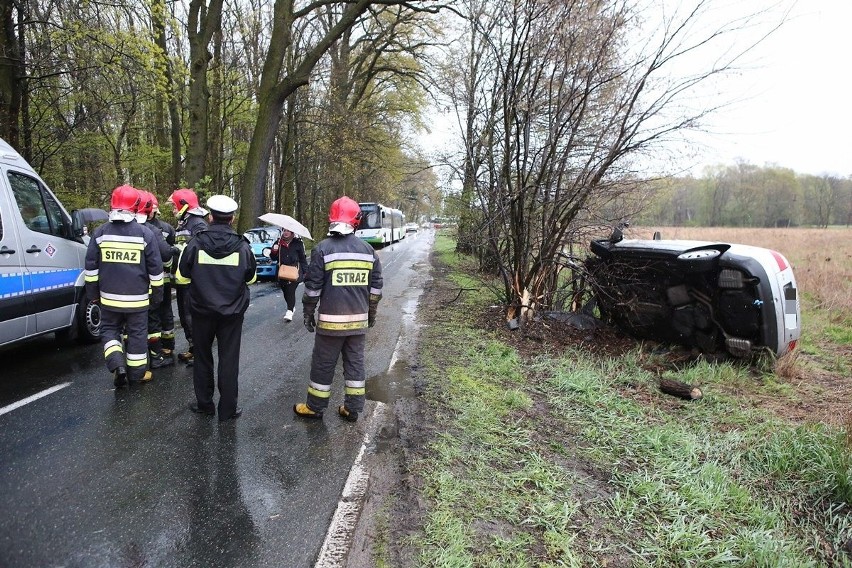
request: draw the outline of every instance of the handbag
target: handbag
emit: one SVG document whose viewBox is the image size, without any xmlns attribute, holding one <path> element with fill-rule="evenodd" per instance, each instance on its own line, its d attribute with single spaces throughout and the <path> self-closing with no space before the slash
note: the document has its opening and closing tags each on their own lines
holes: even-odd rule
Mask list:
<svg viewBox="0 0 852 568">
<path fill-rule="evenodd" d="M 293 266 L 289 265 L 281 264 L 278 269 L 278 279 L 293 282 L 298 281 L 299 277 L 299 270 L 297 266 Z"/>
</svg>

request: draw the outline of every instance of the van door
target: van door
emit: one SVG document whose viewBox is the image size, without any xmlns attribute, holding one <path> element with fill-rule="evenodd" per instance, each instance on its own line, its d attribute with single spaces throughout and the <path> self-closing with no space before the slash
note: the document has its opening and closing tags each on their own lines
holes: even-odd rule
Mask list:
<svg viewBox="0 0 852 568">
<path fill-rule="evenodd" d="M 26 268 L 24 285 L 30 292 L 30 299 L 35 317 L 35 333 L 41 333 L 67 327 L 73 324 L 76 305 L 75 287 L 79 281 L 84 263 L 85 245 L 73 238 L 70 218 L 53 195 L 39 179 L 26 170 L 17 170 L 10 167 L 5 171 L 16 207 L 16 212 L 20 217 L 19 235 L 24 264 Z"/>
<path fill-rule="evenodd" d="M 0 178 L 0 345 L 19 340 L 27 336 L 28 320 L 32 319 L 31 326 L 31 334 L 35 328 L 34 317 L 30 315 L 33 311 L 28 306 L 28 298 L 24 289 L 24 280 L 23 255 L 14 220 L 16 218 L 7 192 L 4 187 L 4 182 Z"/>
</svg>

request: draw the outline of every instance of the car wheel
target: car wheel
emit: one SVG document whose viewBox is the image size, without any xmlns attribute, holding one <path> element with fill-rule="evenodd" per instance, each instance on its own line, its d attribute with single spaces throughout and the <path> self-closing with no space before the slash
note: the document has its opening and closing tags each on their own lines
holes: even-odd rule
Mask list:
<svg viewBox="0 0 852 568">
<path fill-rule="evenodd" d="M 722 252 L 716 249 L 698 249 L 684 252 L 677 256 L 678 265 L 684 270 L 688 272 L 703 272 L 711 269 L 715 267 L 718 259 Z"/>
<path fill-rule="evenodd" d="M 78 324 L 79 328 L 78 340 L 83 343 L 97 343 L 100 339 L 101 309 L 99 304 L 92 301 L 84 295 L 81 302 L 78 306 Z"/>
</svg>

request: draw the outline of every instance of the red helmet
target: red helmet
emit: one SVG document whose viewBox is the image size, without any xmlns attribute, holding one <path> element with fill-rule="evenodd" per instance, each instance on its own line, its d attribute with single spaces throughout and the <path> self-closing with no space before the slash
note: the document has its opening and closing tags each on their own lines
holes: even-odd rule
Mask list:
<svg viewBox="0 0 852 568">
<path fill-rule="evenodd" d="M 173 192 L 170 198 L 176 209 L 180 210 L 200 208 L 199 201 L 197 196 L 192 189 L 182 188 Z"/>
<path fill-rule="evenodd" d="M 360 205 L 355 201 L 347 196 L 343 196 L 332 203 L 329 213 L 329 219 L 330 223 L 345 223 L 357 227 L 360 220 L 361 212 Z"/>
<path fill-rule="evenodd" d="M 140 201 L 140 192 L 135 188 L 129 185 L 121 185 L 113 190 L 111 198 L 111 209 L 116 210 L 123 210 L 136 214 Z"/>
<path fill-rule="evenodd" d="M 149 217 L 153 211 L 155 203 L 155 199 L 152 193 L 145 191 L 141 190 L 139 191 L 141 200 L 139 208 L 139 212 Z"/>
</svg>

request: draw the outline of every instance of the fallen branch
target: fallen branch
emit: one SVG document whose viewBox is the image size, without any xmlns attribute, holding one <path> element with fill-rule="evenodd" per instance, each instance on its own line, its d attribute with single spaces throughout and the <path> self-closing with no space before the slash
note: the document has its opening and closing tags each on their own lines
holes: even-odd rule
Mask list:
<svg viewBox="0 0 852 568">
<path fill-rule="evenodd" d="M 684 399 L 689 400 L 696 400 L 702 398 L 703 394 L 699 388 L 682 382 L 668 379 L 659 379 L 659 389 L 664 393 Z"/>
</svg>

